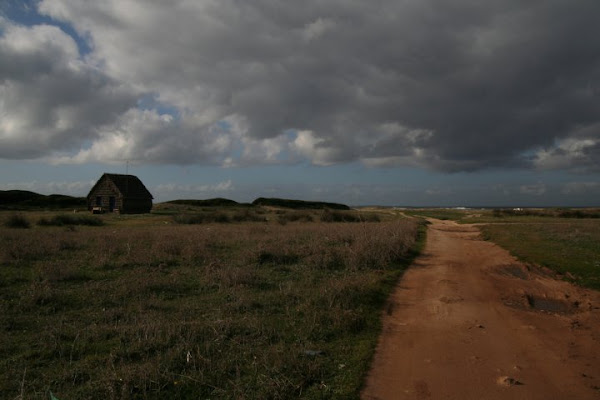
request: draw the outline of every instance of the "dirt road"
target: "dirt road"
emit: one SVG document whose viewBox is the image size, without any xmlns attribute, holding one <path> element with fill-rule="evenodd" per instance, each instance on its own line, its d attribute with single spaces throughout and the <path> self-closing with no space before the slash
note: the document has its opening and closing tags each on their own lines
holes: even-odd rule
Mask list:
<svg viewBox="0 0 600 400">
<path fill-rule="evenodd" d="M 424 253 L 404 275 L 390 301 L 376 355 L 362 396 L 363 400 L 413 399 L 600 399 L 600 293 L 585 290 L 556 279 L 550 272 L 521 264 L 507 252 L 492 243 L 480 240 L 478 228 L 447 221 L 432 220 Z"/>
</svg>

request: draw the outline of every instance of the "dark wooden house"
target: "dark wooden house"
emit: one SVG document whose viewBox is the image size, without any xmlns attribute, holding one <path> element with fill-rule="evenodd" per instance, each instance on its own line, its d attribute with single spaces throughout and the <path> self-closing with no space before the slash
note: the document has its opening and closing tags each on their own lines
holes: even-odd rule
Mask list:
<svg viewBox="0 0 600 400">
<path fill-rule="evenodd" d="M 87 203 L 89 211 L 98 212 L 117 212 L 125 214 L 143 213 L 147 213 L 151 211 L 153 197 L 138 177 L 132 175 L 114 174 L 104 173 L 90 191 L 87 197 Z"/>
</svg>

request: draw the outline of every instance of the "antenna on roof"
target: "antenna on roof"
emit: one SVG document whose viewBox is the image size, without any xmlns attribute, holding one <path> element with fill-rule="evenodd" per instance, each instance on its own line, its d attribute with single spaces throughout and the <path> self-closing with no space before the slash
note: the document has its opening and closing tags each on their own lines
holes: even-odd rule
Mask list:
<svg viewBox="0 0 600 400">
<path fill-rule="evenodd" d="M 125 190 L 127 196 L 128 194 L 128 184 L 129 180 L 128 177 L 125 177 Z M 126 163 L 126 175 L 128 175 L 129 164 L 129 160 L 127 160 Z"/>
</svg>

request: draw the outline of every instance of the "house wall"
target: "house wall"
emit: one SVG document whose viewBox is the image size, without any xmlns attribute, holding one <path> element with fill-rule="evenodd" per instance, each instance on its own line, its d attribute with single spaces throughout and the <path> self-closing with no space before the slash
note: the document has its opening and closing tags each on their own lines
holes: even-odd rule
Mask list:
<svg viewBox="0 0 600 400">
<path fill-rule="evenodd" d="M 105 210 L 109 210 L 110 202 L 110 197 L 115 197 L 115 209 L 123 210 L 123 199 L 118 190 L 115 186 L 111 181 L 107 179 L 103 179 L 90 194 L 87 199 L 88 203 L 88 209 L 90 210 L 95 207 L 100 206 Z M 98 196 L 102 198 L 99 206 L 96 201 Z"/>
<path fill-rule="evenodd" d="M 152 199 L 140 199 L 124 198 L 123 201 L 122 213 L 149 213 L 152 208 Z"/>
</svg>

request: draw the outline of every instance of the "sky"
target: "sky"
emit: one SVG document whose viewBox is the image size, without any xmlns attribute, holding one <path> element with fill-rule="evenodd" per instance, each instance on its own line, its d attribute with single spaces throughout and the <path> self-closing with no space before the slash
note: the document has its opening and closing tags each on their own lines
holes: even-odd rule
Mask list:
<svg viewBox="0 0 600 400">
<path fill-rule="evenodd" d="M 159 202 L 175 199 L 202 199 L 220 197 L 246 202 L 262 196 L 339 202 L 354 205 L 419 206 L 600 206 L 600 2 L 594 0 L 307 0 L 299 2 L 270 0 L 0 0 L 0 190 L 19 189 L 84 196 L 103 172 L 136 174 Z"/>
</svg>

